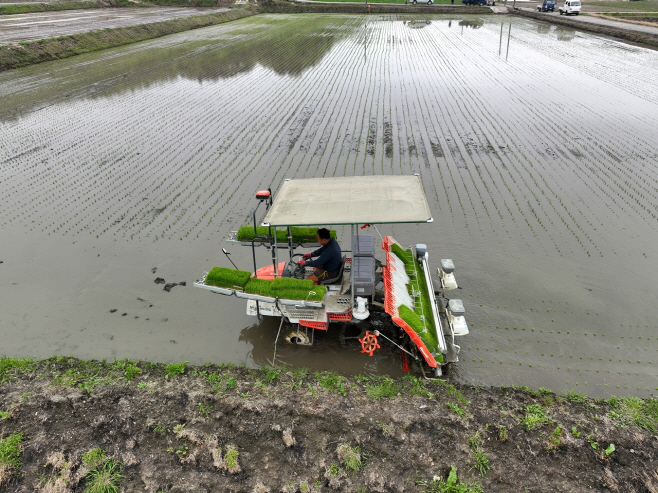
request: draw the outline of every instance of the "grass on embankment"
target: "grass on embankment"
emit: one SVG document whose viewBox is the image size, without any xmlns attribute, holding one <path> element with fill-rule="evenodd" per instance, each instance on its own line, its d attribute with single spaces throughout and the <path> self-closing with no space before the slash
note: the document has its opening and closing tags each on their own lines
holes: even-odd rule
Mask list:
<svg viewBox="0 0 658 493">
<path fill-rule="evenodd" d="M 11 4 L 7 5 L 0 4 L 0 15 L 8 15 L 69 10 L 102 8 L 129 7 L 155 7 L 159 6 L 200 7 L 225 7 L 231 4 L 233 0 L 154 0 L 137 2 L 128 0 L 111 0 L 107 3 L 87 1 L 76 1 L 70 2 L 62 1 L 38 3 Z"/>
<path fill-rule="evenodd" d="M 96 31 L 0 47 L 0 71 L 58 59 L 151 39 L 171 34 L 219 24 L 254 15 L 254 9 L 246 8 L 209 14 L 169 20 L 147 24 Z"/>
<path fill-rule="evenodd" d="M 0 15 L 5 15 L 20 14 L 42 12 L 66 10 L 98 8 L 100 7 L 96 2 L 89 2 L 83 1 L 81 2 L 65 2 L 43 3 L 12 4 L 6 5 L 0 4 Z M 140 4 L 135 4 L 130 1 L 130 5 L 142 5 Z"/>
</svg>

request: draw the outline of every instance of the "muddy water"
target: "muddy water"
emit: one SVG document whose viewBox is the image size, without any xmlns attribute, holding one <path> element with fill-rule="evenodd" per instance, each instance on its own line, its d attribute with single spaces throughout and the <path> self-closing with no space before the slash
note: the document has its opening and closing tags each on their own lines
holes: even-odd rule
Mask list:
<svg viewBox="0 0 658 493">
<path fill-rule="evenodd" d="M 404 243 L 427 242 L 434 267 L 440 258 L 453 257 L 462 290 L 449 296 L 464 298 L 471 334 L 461 339 L 462 361 L 452 370 L 456 379 L 487 384 L 520 384 L 596 394 L 655 394 L 658 333 L 655 279 L 658 269 L 658 85 L 658 53 L 608 39 L 517 19 L 495 17 L 297 16 L 262 16 L 99 53 L 0 74 L 1 251 L 0 282 L 2 353 L 19 356 L 69 354 L 85 358 L 139 358 L 161 361 L 229 361 L 260 365 L 272 360 L 278 321 L 248 318 L 242 302 L 191 288 L 194 279 L 214 265 L 229 265 L 221 252 L 227 232 L 247 222 L 255 190 L 295 177 L 421 173 L 435 221 L 432 225 L 381 227 Z M 336 331 L 320 335 L 314 349 L 278 345 L 277 362 L 352 373 L 400 373 L 398 358 L 389 346 L 369 359 L 353 343 L 341 349 Z M 239 267 L 250 268 L 250 252 L 230 245 L 232 257 Z M 157 277 L 168 283 L 187 282 L 165 292 Z"/>
</svg>

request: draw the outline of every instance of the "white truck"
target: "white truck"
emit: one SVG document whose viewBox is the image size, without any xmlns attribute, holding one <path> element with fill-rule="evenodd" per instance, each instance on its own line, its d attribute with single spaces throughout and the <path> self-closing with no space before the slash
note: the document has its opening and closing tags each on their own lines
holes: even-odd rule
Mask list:
<svg viewBox="0 0 658 493">
<path fill-rule="evenodd" d="M 577 15 L 581 12 L 581 0 L 565 0 L 564 5 L 559 7 L 559 11 L 560 15 L 564 14 L 565 15 L 571 15 L 569 14 Z"/>
</svg>

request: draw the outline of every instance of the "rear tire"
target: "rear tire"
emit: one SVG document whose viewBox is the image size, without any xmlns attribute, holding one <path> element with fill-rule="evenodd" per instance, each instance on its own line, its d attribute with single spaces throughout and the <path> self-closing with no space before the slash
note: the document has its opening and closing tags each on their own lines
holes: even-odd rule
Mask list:
<svg viewBox="0 0 658 493">
<path fill-rule="evenodd" d="M 417 4 L 417 0 L 413 0 L 412 3 L 415 7 Z"/>
<path fill-rule="evenodd" d="M 428 1 L 427 5 L 430 6 L 432 5 L 432 0 L 428 0 Z"/>
</svg>

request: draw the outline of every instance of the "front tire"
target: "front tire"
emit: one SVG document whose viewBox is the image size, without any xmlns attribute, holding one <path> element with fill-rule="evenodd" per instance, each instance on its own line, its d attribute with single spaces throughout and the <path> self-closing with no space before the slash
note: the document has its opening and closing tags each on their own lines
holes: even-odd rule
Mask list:
<svg viewBox="0 0 658 493">
<path fill-rule="evenodd" d="M 417 0 L 413 0 L 412 3 L 415 7 L 417 4 Z"/>
<path fill-rule="evenodd" d="M 428 1 L 427 5 L 430 6 L 432 5 L 432 0 L 428 0 Z"/>
</svg>

